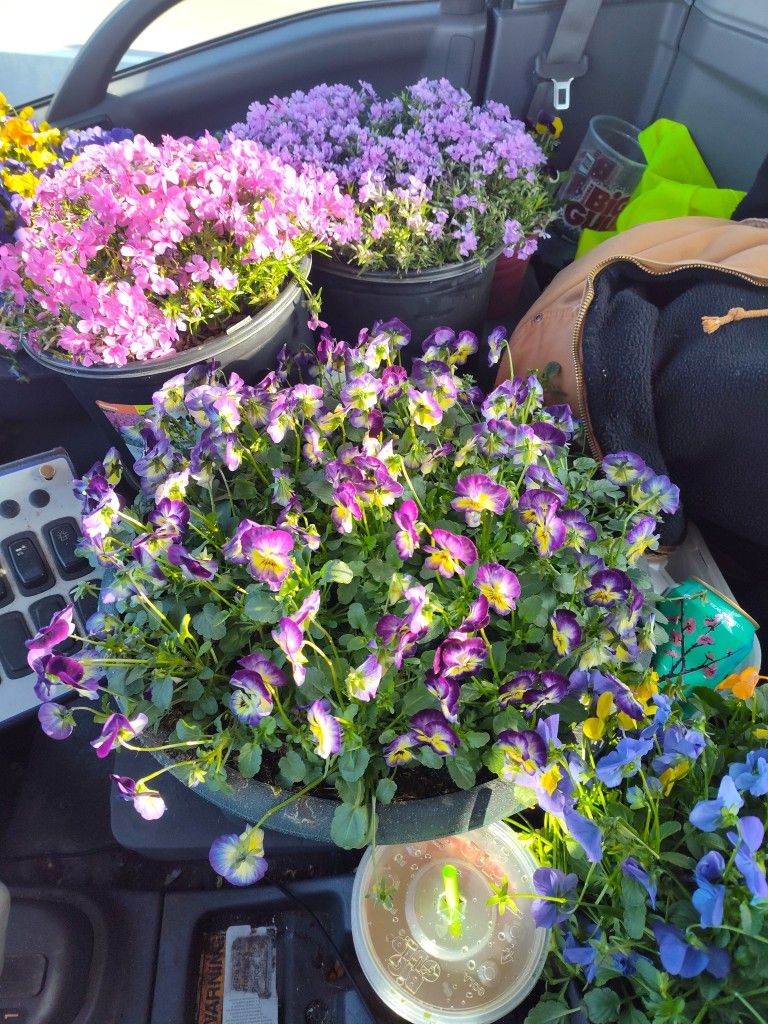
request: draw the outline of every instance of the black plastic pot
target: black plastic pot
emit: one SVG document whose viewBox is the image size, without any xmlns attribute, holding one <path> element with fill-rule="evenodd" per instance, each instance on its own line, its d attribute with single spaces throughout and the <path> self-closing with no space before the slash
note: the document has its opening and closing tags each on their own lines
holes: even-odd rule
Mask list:
<svg viewBox="0 0 768 1024">
<path fill-rule="evenodd" d="M 371 326 L 376 320 L 388 320 L 396 316 L 412 330 L 412 348 L 418 345 L 437 326 L 447 326 L 457 331 L 468 329 L 480 335 L 485 321 L 493 276 L 500 249 L 483 260 L 473 259 L 434 269 L 410 272 L 402 275 L 393 272 L 365 271 L 332 258 L 318 257 L 314 262 L 311 277 L 314 286 L 322 289 L 321 314 L 335 338 L 354 343 L 361 328 Z"/>
<path fill-rule="evenodd" d="M 225 333 L 200 345 L 164 359 L 130 363 L 122 367 L 100 366 L 84 367 L 50 354 L 27 349 L 31 357 L 44 368 L 58 375 L 85 410 L 100 427 L 105 426 L 130 466 L 133 457 L 119 432 L 119 428 L 134 425 L 152 401 L 152 396 L 166 380 L 198 363 L 214 361 L 227 372 L 237 372 L 248 382 L 253 382 L 275 366 L 279 351 L 285 346 L 294 351 L 313 342 L 307 323 L 308 316 L 301 287 L 292 279 L 276 299 L 256 314 L 239 322 Z M 308 259 L 303 271 L 309 271 Z"/>
<path fill-rule="evenodd" d="M 518 789 L 513 783 L 494 778 L 469 790 L 460 790 L 428 798 L 393 802 L 388 805 L 377 804 L 376 842 L 386 845 L 424 841 L 462 833 L 499 821 L 523 808 Z M 233 772 L 227 772 L 231 790 L 225 793 L 201 782 L 193 791 L 219 808 L 252 824 L 257 822 L 267 810 L 284 801 L 291 794 L 256 779 L 248 780 Z M 264 826 L 282 833 L 320 842 L 331 843 L 331 823 L 339 801 L 331 799 L 322 799 L 309 794 L 293 802 L 270 816 Z M 165 767 L 174 761 L 166 752 L 154 752 L 155 758 Z M 150 742 L 155 738 L 144 733 L 145 741 Z M 178 777 L 185 778 L 182 768 Z"/>
<path fill-rule="evenodd" d="M 19 367 L 26 379 L 21 381 L 11 371 L 10 363 L 0 357 L 0 419 L 15 423 L 44 420 L 55 420 L 63 424 L 68 420 L 82 416 L 81 406 L 66 384 L 65 380 L 54 371 L 40 364 L 23 351 L 16 354 Z"/>
</svg>

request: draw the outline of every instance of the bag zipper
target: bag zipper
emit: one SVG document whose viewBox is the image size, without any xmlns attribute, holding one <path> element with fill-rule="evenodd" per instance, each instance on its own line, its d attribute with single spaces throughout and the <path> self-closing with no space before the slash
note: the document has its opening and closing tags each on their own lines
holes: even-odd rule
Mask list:
<svg viewBox="0 0 768 1024">
<path fill-rule="evenodd" d="M 630 256 L 612 256 L 595 265 L 587 278 L 585 293 L 574 326 L 572 340 L 572 351 L 577 389 L 577 403 L 579 416 L 584 424 L 587 443 L 593 458 L 600 463 L 604 456 L 592 426 L 587 405 L 582 360 L 583 325 L 594 297 L 595 289 L 594 285 L 597 274 L 611 264 L 617 262 L 628 262 L 654 276 L 670 276 L 682 270 L 695 269 L 711 269 L 740 279 L 760 287 L 768 286 L 768 278 L 757 277 L 717 264 L 699 261 L 685 264 L 676 264 L 668 269 L 654 269 L 660 265 Z"/>
</svg>

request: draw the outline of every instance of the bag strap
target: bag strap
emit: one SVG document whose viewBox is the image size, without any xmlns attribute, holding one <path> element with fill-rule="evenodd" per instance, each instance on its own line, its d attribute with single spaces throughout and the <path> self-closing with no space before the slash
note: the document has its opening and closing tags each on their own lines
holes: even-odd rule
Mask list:
<svg viewBox="0 0 768 1024">
<path fill-rule="evenodd" d="M 593 26 L 603 0 L 566 0 L 553 38 L 547 53 L 536 57 L 535 68 L 539 81 L 535 89 L 528 113 L 529 121 L 536 123 L 540 111 L 562 111 L 570 108 L 570 88 L 573 80 L 584 75 L 588 69 L 588 60 L 585 51 Z"/>
</svg>

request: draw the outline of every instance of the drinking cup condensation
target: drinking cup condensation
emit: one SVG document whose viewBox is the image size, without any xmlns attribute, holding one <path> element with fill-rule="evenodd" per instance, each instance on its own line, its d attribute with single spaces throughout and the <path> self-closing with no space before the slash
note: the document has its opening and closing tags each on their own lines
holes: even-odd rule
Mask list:
<svg viewBox="0 0 768 1024">
<path fill-rule="evenodd" d="M 558 194 L 563 233 L 574 240 L 585 227 L 604 232 L 614 230 L 618 216 L 639 184 L 646 166 L 646 161 L 638 140 L 639 129 L 619 118 L 608 115 L 597 115 L 591 119 L 588 130 L 572 163 L 569 177 Z"/>
</svg>

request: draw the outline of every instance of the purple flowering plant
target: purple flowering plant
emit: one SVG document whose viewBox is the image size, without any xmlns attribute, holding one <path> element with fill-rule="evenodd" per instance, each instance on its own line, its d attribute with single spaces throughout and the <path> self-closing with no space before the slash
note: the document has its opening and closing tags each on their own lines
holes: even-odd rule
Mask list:
<svg viewBox="0 0 768 1024">
<path fill-rule="evenodd" d="M 353 345 L 324 336 L 314 353 L 298 353 L 254 386 L 200 366 L 171 379 L 156 393 L 140 433 L 145 450 L 134 466 L 142 490 L 131 505 L 118 492 L 120 465 L 112 453 L 78 482 L 85 550 L 108 574 L 82 651 L 63 657 L 55 649 L 73 630 L 65 612 L 29 644 L 41 698 L 68 690 L 84 698 L 55 712 L 47 702 L 40 718 L 48 734 L 62 739 L 87 714 L 103 727 L 94 749 L 155 747 L 167 763 L 132 786 L 121 777 L 120 794 L 142 812 L 158 813 L 152 780 L 170 769 L 191 784 L 228 787 L 240 776 L 257 777 L 286 791 L 253 830 L 216 849 L 215 865 L 238 865 L 227 877 L 236 882 L 260 874 L 242 858 L 261 857 L 260 828 L 276 808 L 308 792 L 338 800 L 331 835 L 341 847 L 361 847 L 374 836 L 376 803 L 472 786 L 496 775 L 515 783 L 521 805 L 546 797 L 562 825 L 593 856 L 600 843 L 600 827 L 575 804 L 582 763 L 564 761 L 561 746 L 572 732 L 627 729 L 634 739 L 656 711 L 648 662 L 658 633 L 649 578 L 639 554 L 655 540 L 630 541 L 636 524 L 657 515 L 663 489 L 645 465 L 629 483 L 614 483 L 582 449 L 581 429 L 564 406 L 545 406 L 539 377 L 508 379 L 484 397 L 461 368 L 478 339 L 436 328 L 408 373 L 399 360 L 410 331 L 397 319 L 363 331 Z"/>
<path fill-rule="evenodd" d="M 298 169 L 332 171 L 355 202 L 354 234 L 332 246 L 335 256 L 364 269 L 401 272 L 438 267 L 476 256 L 484 259 L 503 247 L 506 254 L 526 258 L 532 254 L 553 213 L 545 166 L 546 150 L 505 105 L 491 100 L 475 106 L 469 94 L 446 81 L 422 79 L 391 98 L 381 98 L 369 83 L 361 82 L 358 88 L 340 84 L 325 84 L 249 106 L 246 122 L 233 125 L 229 138 L 254 140 Z"/>
<path fill-rule="evenodd" d="M 768 891 L 765 834 L 768 786 L 768 687 L 751 687 L 739 696 L 739 676 L 731 676 L 716 689 L 683 693 L 679 677 L 660 680 L 651 675 L 633 695 L 647 707 L 633 723 L 615 714 L 613 690 L 602 687 L 595 716 L 575 727 L 556 713 L 534 730 L 543 742 L 539 750 L 529 739 L 527 749 L 533 771 L 531 785 L 543 818 L 517 815 L 509 822 L 543 866 L 534 873 L 532 893 L 507 893 L 508 903 L 530 898 L 537 926 L 551 928 L 551 953 L 544 967 L 544 993 L 526 1019 L 528 1024 L 568 1019 L 574 1011 L 574 980 L 588 1021 L 645 1024 L 701 1024 L 713 1020 L 763 1023 L 768 1012 Z M 574 829 L 568 815 L 578 815 Z"/>
<path fill-rule="evenodd" d="M 13 242 L 0 246 L 0 292 L 8 300 L 0 312 L 0 347 L 13 350 L 22 336 L 36 348 L 79 364 L 121 366 L 129 362 L 159 359 L 199 345 L 275 299 L 285 284 L 295 279 L 303 289 L 314 320 L 320 307 L 307 279 L 305 258 L 348 236 L 353 202 L 339 191 L 332 174 L 303 175 L 248 140 L 224 146 L 215 138 L 206 134 L 198 139 L 164 137 L 157 145 L 141 136 L 101 145 L 86 145 L 77 159 L 37 183 L 35 193 L 19 205 L 24 225 Z"/>
</svg>

